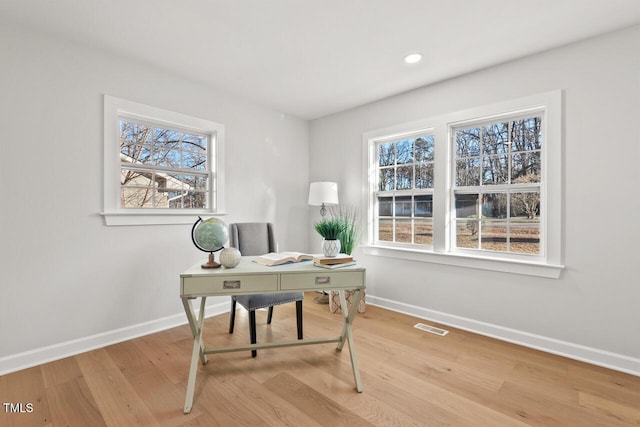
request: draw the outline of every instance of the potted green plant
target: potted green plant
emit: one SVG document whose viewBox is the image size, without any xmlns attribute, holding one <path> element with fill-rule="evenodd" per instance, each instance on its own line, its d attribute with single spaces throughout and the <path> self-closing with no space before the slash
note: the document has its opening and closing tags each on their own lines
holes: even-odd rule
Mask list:
<svg viewBox="0 0 640 427">
<path fill-rule="evenodd" d="M 328 257 L 335 257 L 339 252 L 340 254 L 341 244 L 339 238 L 346 228 L 345 222 L 340 218 L 324 218 L 314 224 L 315 231 L 324 238 L 323 245 L 323 254 Z"/>
<path fill-rule="evenodd" d="M 356 207 L 340 207 L 337 213 L 332 209 L 331 214 L 333 218 L 339 218 L 344 224 L 344 229 L 338 237 L 341 243 L 341 248 L 340 252 L 349 255 L 351 255 L 357 244 L 359 232 L 358 221 L 358 211 Z"/>
</svg>

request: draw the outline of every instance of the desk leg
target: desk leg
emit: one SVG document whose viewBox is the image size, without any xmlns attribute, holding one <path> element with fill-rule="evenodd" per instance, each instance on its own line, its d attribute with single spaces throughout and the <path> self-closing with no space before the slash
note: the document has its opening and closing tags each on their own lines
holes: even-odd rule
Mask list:
<svg viewBox="0 0 640 427">
<path fill-rule="evenodd" d="M 182 298 L 183 304 L 192 333 L 194 338 L 197 336 L 199 327 L 198 326 L 198 320 L 196 317 L 191 304 L 191 298 Z M 201 362 L 203 365 L 207 363 L 207 359 L 205 354 L 203 346 L 201 346 L 200 355 Z M 206 300 L 206 297 L 202 297 L 201 300 L 200 313 L 204 313 L 204 309 Z"/>
<path fill-rule="evenodd" d="M 207 361 L 205 353 L 204 355 L 203 341 L 202 337 L 205 314 L 205 309 L 206 297 L 202 297 L 201 300 L 199 316 L 196 324 L 194 324 L 196 320 L 191 303 L 187 300 L 183 300 L 188 319 L 194 336 L 194 343 L 189 374 L 187 386 L 184 410 L 185 414 L 190 413 L 192 407 L 195 388 L 195 384 L 198 365 L 198 356 L 204 365 Z"/>
<path fill-rule="evenodd" d="M 340 301 L 345 322 L 341 336 L 341 340 L 338 344 L 337 349 L 341 352 L 345 341 L 348 343 L 353 372 L 357 391 L 362 392 L 363 390 L 359 372 L 358 364 L 355 349 L 355 344 L 353 338 L 351 326 L 363 293 L 363 290 L 357 290 L 352 299 L 352 304 L 348 312 L 346 311 L 347 305 L 344 290 L 339 290 Z"/>
</svg>

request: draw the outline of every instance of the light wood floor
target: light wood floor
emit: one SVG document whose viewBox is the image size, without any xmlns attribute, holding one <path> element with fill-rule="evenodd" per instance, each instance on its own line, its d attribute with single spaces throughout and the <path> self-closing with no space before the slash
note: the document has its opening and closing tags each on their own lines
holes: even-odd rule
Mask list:
<svg viewBox="0 0 640 427">
<path fill-rule="evenodd" d="M 451 332 L 444 338 L 413 328 L 418 319 L 369 306 L 365 314 L 359 314 L 353 326 L 364 389 L 362 394 L 355 392 L 347 347 L 342 353 L 335 351 L 335 344 L 261 350 L 253 360 L 248 352 L 211 355 L 208 364 L 199 368 L 193 412 L 187 416 L 182 412 L 192 341 L 188 327 L 183 326 L 0 377 L 0 401 L 33 404 L 33 412 L 8 414 L 0 407 L 0 426 L 26 425 L 81 426 L 188 426 L 280 425 L 301 426 L 526 426 L 617 426 L 640 425 L 640 378 L 597 367 L 442 326 Z M 328 306 L 313 304 L 314 294 L 307 294 L 304 304 L 305 338 L 336 335 L 341 325 L 341 316 L 329 313 Z M 266 312 L 258 312 L 258 341 L 285 338 L 295 339 L 295 304 L 276 307 L 272 326 L 265 325 Z M 212 317 L 205 323 L 205 343 L 248 342 L 247 314 L 240 308 L 234 335 L 227 334 L 228 314 Z"/>
</svg>

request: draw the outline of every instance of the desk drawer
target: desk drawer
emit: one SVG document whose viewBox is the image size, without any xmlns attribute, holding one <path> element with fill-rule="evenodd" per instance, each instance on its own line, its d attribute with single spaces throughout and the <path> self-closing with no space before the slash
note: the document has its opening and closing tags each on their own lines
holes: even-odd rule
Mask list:
<svg viewBox="0 0 640 427">
<path fill-rule="evenodd" d="M 337 289 L 353 289 L 364 286 L 364 272 L 353 271 L 351 272 L 325 272 L 290 274 L 282 275 L 281 280 L 281 290 L 309 290 L 316 289 L 320 290 Z"/>
<path fill-rule="evenodd" d="M 223 295 L 249 293 L 259 293 L 273 291 L 277 291 L 278 285 L 278 275 L 264 274 L 266 275 L 244 275 L 221 277 L 182 277 L 182 296 L 189 296 L 212 295 L 218 294 Z"/>
</svg>

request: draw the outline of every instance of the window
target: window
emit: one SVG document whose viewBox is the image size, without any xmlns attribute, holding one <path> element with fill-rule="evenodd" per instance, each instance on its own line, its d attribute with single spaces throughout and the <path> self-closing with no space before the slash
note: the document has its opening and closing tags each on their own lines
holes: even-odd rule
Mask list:
<svg viewBox="0 0 640 427">
<path fill-rule="evenodd" d="M 452 246 L 456 248 L 475 249 L 499 252 L 537 255 L 541 253 L 540 233 L 541 158 L 543 127 L 542 114 L 532 113 L 521 118 L 517 117 L 506 118 L 486 123 L 467 124 L 453 128 L 454 178 L 452 185 L 454 209 L 454 218 Z"/>
<path fill-rule="evenodd" d="M 362 138 L 367 155 L 365 183 L 369 187 L 365 253 L 432 262 L 559 278 L 561 266 L 561 93 L 557 91 L 439 116 L 411 123 L 365 133 Z"/>
<path fill-rule="evenodd" d="M 210 136 L 193 132 L 185 132 L 163 126 L 162 127 L 121 116 L 119 120 L 120 134 L 121 179 L 120 192 L 120 207 L 125 209 L 136 208 L 194 208 L 207 209 L 209 204 L 208 189 L 210 172 L 207 152 Z"/>
<path fill-rule="evenodd" d="M 105 217 L 108 225 L 192 223 L 196 214 L 222 214 L 224 176 L 221 162 L 225 127 L 213 122 L 116 98 L 105 96 Z"/>
<path fill-rule="evenodd" d="M 387 141 L 376 141 L 377 167 L 377 190 L 375 195 L 377 204 L 376 228 L 377 241 L 424 245 L 432 244 L 432 214 L 434 155 L 434 136 L 425 131 L 417 134 Z"/>
</svg>

